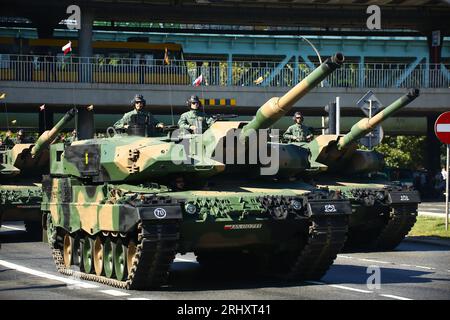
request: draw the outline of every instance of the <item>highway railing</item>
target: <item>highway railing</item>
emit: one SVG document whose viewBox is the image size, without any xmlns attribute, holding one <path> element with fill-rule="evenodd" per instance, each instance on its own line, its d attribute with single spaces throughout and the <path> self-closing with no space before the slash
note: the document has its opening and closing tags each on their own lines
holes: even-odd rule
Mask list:
<svg viewBox="0 0 450 320">
<path fill-rule="evenodd" d="M 96 57 L 92 58 L 84 58 L 69 56 L 62 57 L 13 55 L 0 55 L 0 81 L 45 82 L 72 82 L 95 83 L 129 84 L 166 85 L 192 85 L 193 81 L 202 74 L 203 80 L 202 85 L 227 86 L 265 86 L 276 87 L 293 86 L 312 71 L 315 66 L 311 64 L 290 62 L 283 64 L 271 61 L 234 61 L 230 64 L 226 61 L 170 60 L 111 58 Z M 432 64 L 368 63 L 364 64 L 354 63 L 345 63 L 340 69 L 335 72 L 323 83 L 325 87 L 380 88 L 405 88 L 409 87 L 434 88 L 450 88 L 450 64 Z"/>
</svg>

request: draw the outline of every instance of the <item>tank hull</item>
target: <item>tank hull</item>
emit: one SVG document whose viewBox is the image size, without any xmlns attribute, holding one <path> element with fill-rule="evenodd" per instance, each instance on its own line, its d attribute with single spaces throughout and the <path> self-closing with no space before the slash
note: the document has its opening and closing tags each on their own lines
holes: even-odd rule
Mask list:
<svg viewBox="0 0 450 320">
<path fill-rule="evenodd" d="M 56 265 L 61 273 L 74 275 L 77 271 L 73 267 L 77 265 L 83 270 L 77 274 L 82 278 L 102 282 L 118 287 L 132 289 L 147 289 L 162 286 L 166 281 L 170 265 L 177 253 L 194 252 L 202 267 L 219 267 L 239 266 L 241 260 L 227 258 L 243 255 L 251 258 L 253 267 L 260 272 L 281 275 L 290 279 L 320 279 L 332 263 L 345 242 L 350 204 L 347 200 L 331 199 L 330 193 L 301 184 L 284 185 L 277 188 L 273 186 L 221 184 L 219 188 L 206 190 L 172 191 L 162 186 L 145 187 L 132 185 L 84 185 L 72 178 L 52 178 L 46 176 L 43 183 L 44 199 L 41 207 L 47 218 L 47 231 Z M 103 258 L 112 256 L 109 247 L 116 247 L 120 244 L 128 249 L 134 247 L 141 251 L 130 260 L 125 275 L 119 264 L 114 265 L 120 276 L 104 271 L 109 269 L 105 261 L 99 266 L 98 254 L 103 253 Z M 89 257 L 85 244 L 89 242 L 100 248 Z M 154 275 L 143 265 L 153 265 L 156 271 Z M 88 267 L 97 265 L 97 270 Z"/>
<path fill-rule="evenodd" d="M 24 221 L 25 226 L 29 236 L 36 240 L 42 236 L 42 214 L 40 208 L 42 196 L 41 186 L 39 184 L 27 183 L 22 183 L 20 184 L 6 184 L 0 185 L 0 225 L 9 221 Z"/>
<path fill-rule="evenodd" d="M 420 197 L 417 191 L 411 188 L 403 187 L 390 182 L 381 180 L 375 181 L 366 180 L 346 179 L 335 177 L 318 178 L 318 184 L 322 186 L 326 186 L 331 190 L 340 191 L 346 198 L 350 200 L 352 208 L 352 213 L 349 220 L 349 226 L 348 239 L 345 246 L 345 250 L 372 250 L 376 251 L 391 250 L 395 249 L 405 237 L 413 226 L 416 221 L 418 206 L 420 202 Z"/>
</svg>

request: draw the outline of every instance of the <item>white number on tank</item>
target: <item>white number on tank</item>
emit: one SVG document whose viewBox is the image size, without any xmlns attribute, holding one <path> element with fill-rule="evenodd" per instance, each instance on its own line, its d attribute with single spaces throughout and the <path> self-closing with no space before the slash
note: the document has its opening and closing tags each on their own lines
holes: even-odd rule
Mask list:
<svg viewBox="0 0 450 320">
<path fill-rule="evenodd" d="M 407 196 L 409 195 L 400 195 L 400 201 L 410 201 L 409 197 Z"/>
<path fill-rule="evenodd" d="M 165 209 L 161 208 L 157 208 L 154 210 L 154 214 L 156 218 L 161 219 L 165 218 L 167 214 Z"/>
<path fill-rule="evenodd" d="M 329 213 L 330 212 L 337 212 L 337 210 L 335 206 L 336 205 L 328 204 L 324 206 L 325 212 Z"/>
</svg>

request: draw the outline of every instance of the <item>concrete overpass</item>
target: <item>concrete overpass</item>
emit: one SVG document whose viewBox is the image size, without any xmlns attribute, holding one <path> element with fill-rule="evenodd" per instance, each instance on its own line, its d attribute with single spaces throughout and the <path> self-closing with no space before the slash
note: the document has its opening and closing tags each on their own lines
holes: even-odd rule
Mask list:
<svg viewBox="0 0 450 320">
<path fill-rule="evenodd" d="M 59 112 L 73 105 L 94 105 L 97 113 L 122 113 L 129 110 L 129 101 L 137 93 L 141 93 L 146 97 L 148 106 L 157 113 L 164 114 L 170 114 L 172 106 L 174 113 L 179 113 L 185 110 L 184 101 L 192 94 L 197 94 L 200 98 L 211 99 L 235 99 L 236 106 L 207 106 L 208 112 L 237 113 L 247 115 L 254 114 L 259 107 L 272 96 L 282 96 L 290 87 L 281 87 L 203 86 L 197 87 L 182 85 L 138 85 L 110 84 L 30 82 L 3 81 L 1 90 L 7 93 L 7 97 L 2 102 L 14 107 L 14 111 L 27 112 L 38 111 L 39 105 L 45 103 L 48 110 Z M 319 88 L 314 89 L 294 106 L 308 115 L 321 115 L 326 104 L 337 96 L 341 97 L 341 102 L 343 115 L 354 116 L 360 115 L 361 111 L 356 107 L 356 103 L 363 94 L 367 92 L 369 88 Z M 398 114 L 402 116 L 432 116 L 450 109 L 450 88 L 422 88 L 420 97 Z M 386 105 L 406 92 L 406 88 L 371 88 L 380 100 Z"/>
</svg>

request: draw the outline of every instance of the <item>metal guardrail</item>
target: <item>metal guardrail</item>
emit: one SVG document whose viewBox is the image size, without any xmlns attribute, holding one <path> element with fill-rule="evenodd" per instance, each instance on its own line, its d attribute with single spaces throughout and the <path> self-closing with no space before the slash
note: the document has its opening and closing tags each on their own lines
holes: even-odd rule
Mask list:
<svg viewBox="0 0 450 320">
<path fill-rule="evenodd" d="M 267 61 L 233 61 L 230 66 L 227 61 L 170 60 L 168 65 L 164 60 L 150 60 L 119 58 L 96 58 L 8 55 L 0 55 L 0 81 L 73 82 L 96 83 L 129 84 L 190 85 L 202 73 L 204 81 L 202 85 L 229 86 L 293 86 L 312 71 L 314 66 L 301 63 L 288 63 L 281 66 L 279 62 Z M 323 83 L 327 87 L 380 88 L 405 87 L 417 87 L 450 88 L 450 65 L 440 64 L 421 64 L 413 65 L 393 63 L 369 63 L 361 65 L 357 63 L 346 63 Z"/>
</svg>

